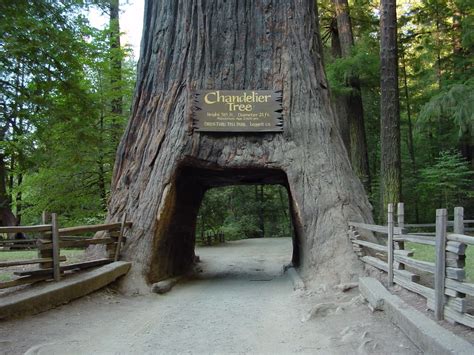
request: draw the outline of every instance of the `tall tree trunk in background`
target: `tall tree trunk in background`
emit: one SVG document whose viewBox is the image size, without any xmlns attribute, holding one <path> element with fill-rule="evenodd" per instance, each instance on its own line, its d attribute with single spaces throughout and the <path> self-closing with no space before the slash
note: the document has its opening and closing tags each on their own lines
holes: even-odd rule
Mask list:
<svg viewBox="0 0 474 355">
<path fill-rule="evenodd" d="M 113 175 L 108 220 L 118 220 L 126 212 L 133 224 L 123 251 L 124 260 L 133 260 L 133 267 L 124 280 L 123 290 L 130 292 L 149 292 L 147 284 L 187 271 L 194 261 L 196 218 L 205 191 L 211 187 L 238 184 L 281 184 L 288 189 L 295 230 L 293 261 L 299 266 L 305 279 L 334 284 L 353 280 L 363 271 L 346 234 L 348 220 L 371 222 L 370 207 L 362 185 L 353 172 L 333 115 L 322 62 L 322 47 L 318 31 L 315 2 L 303 0 L 276 1 L 200 0 L 145 1 L 144 28 L 137 83 L 131 117 L 119 147 Z M 243 134 L 198 132 L 193 129 L 194 92 L 199 89 L 242 90 L 272 89 L 282 91 L 284 131 L 280 133 L 259 133 Z"/>
<path fill-rule="evenodd" d="M 333 105 L 336 117 L 336 121 L 338 124 L 341 135 L 342 138 L 347 151 L 350 157 L 351 145 L 349 125 L 349 119 L 347 109 L 347 99 L 345 95 L 332 92 Z M 337 19 L 333 18 L 330 23 L 331 43 L 331 53 L 333 58 L 341 58 L 342 56 L 341 46 L 338 32 L 337 23 Z"/>
<path fill-rule="evenodd" d="M 413 177 L 417 183 L 418 177 L 414 144 L 413 125 L 411 111 L 411 105 L 408 86 L 408 81 L 407 77 L 406 64 L 404 53 L 402 52 L 401 56 L 402 64 L 402 68 L 404 88 L 404 92 L 406 105 L 407 121 L 408 125 L 407 140 L 407 145 L 411 162 Z M 419 216 L 418 199 L 414 200 L 415 219 L 416 223 L 419 223 Z"/>
<path fill-rule="evenodd" d="M 399 99 L 398 82 L 398 66 L 397 33 L 396 0 L 381 0 L 380 36 L 381 40 L 380 48 L 381 70 L 381 159 L 380 183 L 381 201 L 381 211 L 386 211 L 388 203 L 396 203 L 401 201 L 401 168 L 400 135 Z"/>
<path fill-rule="evenodd" d="M 112 119 L 112 141 L 113 149 L 115 149 L 119 142 L 121 128 L 117 121 L 123 114 L 123 101 L 122 78 L 122 58 L 120 38 L 120 15 L 119 0 L 110 0 L 109 9 L 109 31 L 110 51 L 111 59 L 110 57 L 111 78 L 110 76 L 112 91 L 111 107 Z"/>
<path fill-rule="evenodd" d="M 7 173 L 5 163 L 5 156 L 0 152 L 0 226 L 17 225 L 17 221 L 11 209 L 11 202 L 10 198 L 7 193 Z M 0 127 L 0 137 L 1 141 L 5 141 L 6 127 Z"/>
<path fill-rule="evenodd" d="M 361 180 L 368 192 L 371 188 L 371 183 L 366 136 L 361 91 L 359 78 L 356 74 L 349 72 L 346 79 L 346 84 L 351 90 L 350 94 L 344 95 L 345 101 L 346 113 L 349 124 L 349 132 L 350 146 L 348 149 L 350 153 L 350 158 L 352 166 L 357 175 Z M 349 12 L 349 6 L 347 0 L 333 0 L 336 12 L 337 29 L 342 57 L 350 57 L 354 43 L 351 20 Z"/>
</svg>

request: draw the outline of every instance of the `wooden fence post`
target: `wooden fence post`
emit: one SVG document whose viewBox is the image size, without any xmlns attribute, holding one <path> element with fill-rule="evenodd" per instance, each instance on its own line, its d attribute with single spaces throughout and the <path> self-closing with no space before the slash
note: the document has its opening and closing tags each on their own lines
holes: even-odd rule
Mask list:
<svg viewBox="0 0 474 355">
<path fill-rule="evenodd" d="M 122 218 L 120 230 L 118 239 L 117 240 L 117 244 L 115 252 L 114 261 L 118 261 L 120 256 L 121 244 L 123 239 L 123 235 L 125 231 L 125 227 L 126 223 L 127 213 L 125 213 Z"/>
<path fill-rule="evenodd" d="M 397 205 L 397 226 L 403 229 L 405 224 L 404 213 L 404 203 L 400 201 Z M 398 250 L 404 250 L 405 248 L 405 243 L 402 241 L 395 241 L 394 244 L 394 248 Z M 395 262 L 395 268 L 399 270 L 403 270 L 405 269 L 405 265 L 403 263 Z"/>
<path fill-rule="evenodd" d="M 60 281 L 61 276 L 60 269 L 60 259 L 59 236 L 59 228 L 57 218 L 57 214 L 52 212 L 51 216 L 52 230 L 52 247 L 53 269 L 53 276 L 55 281 Z"/>
<path fill-rule="evenodd" d="M 392 203 L 388 204 L 388 214 L 387 218 L 388 224 L 388 239 L 387 243 L 388 255 L 388 261 L 387 259 L 388 267 L 388 285 L 389 287 L 393 285 L 393 270 L 394 258 L 393 245 L 394 223 L 394 214 L 393 207 L 394 207 Z"/>
<path fill-rule="evenodd" d="M 464 234 L 464 211 L 463 207 L 455 207 L 454 210 L 454 223 L 453 232 L 457 234 Z"/>
<path fill-rule="evenodd" d="M 53 253 L 52 249 L 42 249 L 40 248 L 43 244 L 42 240 L 44 240 L 48 243 L 52 236 L 46 233 L 41 233 L 41 238 L 37 241 L 39 249 L 38 252 L 38 258 L 52 258 L 52 253 Z M 50 223 L 50 218 L 51 216 L 49 212 L 43 211 L 42 214 L 42 224 L 46 225 Z M 44 269 L 48 269 L 53 267 L 53 263 L 51 262 L 45 262 L 39 264 L 39 268 Z"/>
<path fill-rule="evenodd" d="M 446 243 L 447 213 L 447 209 L 436 209 L 436 242 L 435 246 L 436 250 L 435 269 L 435 302 L 434 307 L 435 317 L 438 321 L 444 319 L 445 289 L 446 265 Z"/>
</svg>

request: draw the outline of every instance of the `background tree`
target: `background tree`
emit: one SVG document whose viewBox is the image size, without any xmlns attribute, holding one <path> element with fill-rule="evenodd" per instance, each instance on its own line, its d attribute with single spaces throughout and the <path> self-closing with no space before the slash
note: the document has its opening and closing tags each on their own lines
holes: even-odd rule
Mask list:
<svg viewBox="0 0 474 355">
<path fill-rule="evenodd" d="M 339 109 L 339 113 L 344 115 L 344 118 L 348 120 L 349 139 L 346 145 L 349 152 L 352 167 L 365 186 L 366 191 L 370 192 L 371 187 L 369 163 L 368 156 L 362 98 L 359 77 L 355 71 L 350 69 L 345 73 L 346 89 L 346 93 L 334 93 L 342 96 L 342 104 L 344 107 Z M 338 31 L 335 40 L 339 42 L 337 48 L 340 48 L 340 56 L 344 58 L 350 57 L 353 51 L 354 41 L 351 19 L 347 0 L 333 0 L 335 10 L 336 22 L 336 26 L 332 32 Z"/>
<path fill-rule="evenodd" d="M 108 30 L 97 30 L 89 26 L 83 14 L 86 9 L 81 2 L 69 1 L 60 2 L 38 1 L 31 4 L 21 1 L 2 3 L 0 24 L 3 35 L 0 47 L 1 75 L 0 86 L 2 142 L 0 146 L 2 161 L 0 165 L 1 198 L 4 212 L 8 209 L 16 214 L 16 218 L 23 223 L 37 222 L 42 210 L 57 211 L 62 216 L 64 224 L 103 219 L 117 141 L 122 132 L 129 111 L 122 110 L 122 114 L 113 113 L 112 102 L 119 97 L 125 103 L 130 101 L 134 78 L 134 64 L 127 59 L 128 52 L 112 46 Z M 120 82 L 112 80 L 117 70 L 110 62 L 124 62 L 120 68 Z M 15 223 L 11 218 L 7 221 L 3 218 L 5 224 Z"/>
<path fill-rule="evenodd" d="M 381 0 L 380 6 L 380 46 L 381 68 L 381 148 L 381 168 L 380 173 L 381 187 L 381 209 L 385 210 L 388 203 L 396 203 L 401 201 L 401 169 L 400 136 L 399 98 L 398 85 L 398 65 L 397 32 L 396 0 Z"/>
</svg>

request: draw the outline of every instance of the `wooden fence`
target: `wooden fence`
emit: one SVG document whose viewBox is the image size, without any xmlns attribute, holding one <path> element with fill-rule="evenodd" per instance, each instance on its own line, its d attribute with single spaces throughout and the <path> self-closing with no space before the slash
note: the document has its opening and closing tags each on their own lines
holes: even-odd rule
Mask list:
<svg viewBox="0 0 474 355">
<path fill-rule="evenodd" d="M 18 278 L 8 281 L 0 282 L 0 289 L 22 285 L 50 279 L 60 280 L 65 271 L 80 270 L 107 264 L 119 259 L 121 247 L 125 240 L 124 234 L 126 229 L 131 227 L 132 223 L 126 221 L 125 215 L 120 223 L 113 223 L 63 228 L 59 228 L 57 215 L 53 212 L 48 219 L 48 214 L 43 213 L 42 224 L 33 226 L 14 226 L 0 227 L 0 234 L 24 234 L 28 235 L 37 234 L 38 238 L 28 239 L 0 239 L 0 248 L 19 250 L 30 249 L 37 249 L 39 258 L 33 259 L 6 261 L 0 261 L 0 272 L 6 268 L 16 266 L 37 264 L 39 268 L 13 272 Z M 86 248 L 91 245 L 106 245 L 107 257 L 99 259 L 70 264 L 64 264 L 66 257 L 60 255 L 61 248 Z M 89 234 L 104 231 L 106 235 L 102 238 L 93 238 Z"/>
<path fill-rule="evenodd" d="M 397 222 L 394 221 L 394 207 L 391 203 L 388 207 L 387 226 L 349 222 L 349 234 L 354 250 L 363 262 L 388 273 L 388 285 L 397 284 L 422 296 L 427 299 L 427 307 L 433 311 L 437 320 L 445 319 L 474 328 L 474 316 L 467 313 L 467 300 L 466 295 L 474 296 L 474 284 L 465 281 L 466 275 L 465 271 L 466 249 L 468 245 L 474 245 L 474 237 L 465 234 L 470 228 L 465 228 L 466 224 L 473 224 L 474 220 L 464 220 L 464 212 L 462 207 L 455 207 L 454 212 L 454 221 L 447 221 L 447 209 L 437 209 L 436 214 L 436 224 L 404 224 L 404 203 L 398 203 L 397 208 Z M 409 242 L 433 246 L 434 250 L 435 261 L 431 262 L 414 259 L 414 251 L 405 249 L 405 242 Z M 373 232 L 387 236 L 387 241 L 385 245 L 369 242 L 361 239 L 361 230 Z M 420 277 L 422 273 L 434 275 L 434 283 L 420 284 Z M 435 228 L 435 232 L 418 232 L 423 228 Z M 452 233 L 448 233 L 448 226 L 452 227 Z M 409 233 L 409 229 L 415 229 L 418 231 Z"/>
<path fill-rule="evenodd" d="M 214 243 L 224 243 L 225 241 L 225 236 L 223 232 L 221 231 L 220 231 L 212 233 L 212 232 L 201 233 L 201 244 L 203 245 L 210 246 Z"/>
</svg>

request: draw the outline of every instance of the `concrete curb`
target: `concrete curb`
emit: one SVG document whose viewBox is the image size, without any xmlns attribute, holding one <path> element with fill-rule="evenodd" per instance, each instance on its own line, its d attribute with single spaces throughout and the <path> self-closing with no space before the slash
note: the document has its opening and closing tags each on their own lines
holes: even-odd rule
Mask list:
<svg viewBox="0 0 474 355">
<path fill-rule="evenodd" d="M 287 273 L 291 280 L 293 285 L 293 289 L 296 290 L 304 290 L 305 288 L 304 282 L 303 281 L 300 276 L 296 270 L 293 266 L 289 266 L 291 267 L 286 268 L 285 271 Z"/>
<path fill-rule="evenodd" d="M 128 272 L 131 266 L 129 262 L 118 261 L 101 267 L 97 269 L 72 276 L 57 283 L 51 283 L 22 292 L 12 294 L 0 299 L 0 319 L 4 319 L 38 313 L 68 302 L 97 290 L 109 284 Z"/>
<path fill-rule="evenodd" d="M 404 302 L 397 296 L 391 294 L 378 280 L 368 277 L 359 278 L 359 289 L 361 293 L 368 301 L 373 310 L 384 310 L 393 323 L 399 327 L 423 352 L 430 354 L 474 354 L 474 346 L 465 340 L 455 335 Z"/>
</svg>

